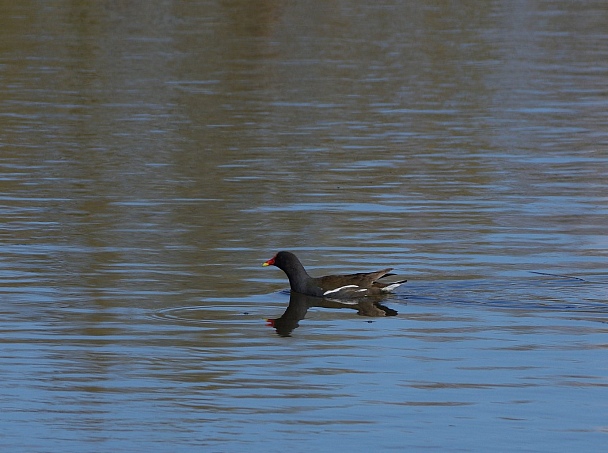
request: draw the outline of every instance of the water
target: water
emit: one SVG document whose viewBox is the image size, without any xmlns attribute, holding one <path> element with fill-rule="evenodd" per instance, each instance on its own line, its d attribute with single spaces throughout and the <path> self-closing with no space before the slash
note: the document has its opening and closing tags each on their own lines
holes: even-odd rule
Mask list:
<svg viewBox="0 0 608 453">
<path fill-rule="evenodd" d="M 40 3 L 25 1 L 4 6 L 0 19 L 0 208 L 1 222 L 0 289 L 0 448 L 12 452 L 189 451 L 487 451 L 600 451 L 606 443 L 608 403 L 607 145 L 606 93 L 608 8 L 601 2 L 362 2 L 319 3 L 221 2 Z M 295 251 L 312 274 L 374 270 L 391 266 L 410 281 L 382 303 L 399 313 L 391 317 L 361 317 L 353 307 L 305 306 L 287 336 L 280 336 L 265 320 L 280 318 L 290 302 L 285 275 L 260 264 L 282 248 Z"/>
</svg>

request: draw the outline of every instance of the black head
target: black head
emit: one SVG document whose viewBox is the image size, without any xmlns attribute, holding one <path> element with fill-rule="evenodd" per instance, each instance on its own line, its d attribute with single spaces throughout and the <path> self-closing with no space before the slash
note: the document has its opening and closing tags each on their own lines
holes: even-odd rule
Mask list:
<svg viewBox="0 0 608 453">
<path fill-rule="evenodd" d="M 294 267 L 301 267 L 301 263 L 294 253 L 286 251 L 280 251 L 273 257 L 267 261 L 263 263 L 263 266 L 273 265 L 283 270 L 285 270 Z"/>
<path fill-rule="evenodd" d="M 280 251 L 272 258 L 264 263 L 263 266 L 273 265 L 284 271 L 288 278 L 290 283 L 291 290 L 299 293 L 312 294 L 311 291 L 316 291 L 316 289 L 310 289 L 310 277 L 297 257 L 293 253 L 286 251 Z"/>
</svg>

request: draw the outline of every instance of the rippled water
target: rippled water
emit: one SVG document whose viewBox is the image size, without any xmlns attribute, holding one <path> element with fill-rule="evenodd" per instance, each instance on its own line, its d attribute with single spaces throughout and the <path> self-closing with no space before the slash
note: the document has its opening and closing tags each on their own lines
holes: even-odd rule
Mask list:
<svg viewBox="0 0 608 453">
<path fill-rule="evenodd" d="M 25 1 L 4 6 L 0 19 L 0 203 L 2 250 L 0 257 L 0 448 L 11 452 L 188 451 L 531 451 L 601 451 L 608 432 L 608 226 L 607 9 L 603 2 L 332 2 L 144 2 L 40 3 Z M 399 314 L 388 317 L 360 316 L 364 308 L 290 297 L 283 272 L 260 265 L 281 248 L 295 251 L 313 275 L 374 270 L 390 266 L 410 281 L 382 303 Z M 283 319 L 283 329 L 268 325 L 268 319 Z"/>
</svg>

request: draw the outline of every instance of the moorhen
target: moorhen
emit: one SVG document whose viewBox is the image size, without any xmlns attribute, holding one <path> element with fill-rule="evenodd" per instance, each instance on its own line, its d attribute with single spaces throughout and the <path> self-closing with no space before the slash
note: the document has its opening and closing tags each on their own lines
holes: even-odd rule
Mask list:
<svg viewBox="0 0 608 453">
<path fill-rule="evenodd" d="M 393 268 L 388 268 L 374 272 L 343 275 L 330 275 L 316 278 L 309 276 L 304 267 L 299 260 L 292 252 L 280 251 L 274 257 L 263 263 L 263 266 L 273 265 L 283 270 L 289 279 L 291 290 L 294 292 L 312 296 L 341 299 L 348 298 L 359 298 L 369 296 L 377 296 L 389 293 L 407 280 L 403 280 L 387 283 L 382 283 L 377 280 L 394 274 L 389 273 Z"/>
</svg>

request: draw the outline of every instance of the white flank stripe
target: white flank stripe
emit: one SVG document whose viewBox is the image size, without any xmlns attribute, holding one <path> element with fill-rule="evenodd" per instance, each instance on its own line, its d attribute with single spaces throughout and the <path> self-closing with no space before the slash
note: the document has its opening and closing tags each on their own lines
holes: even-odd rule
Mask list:
<svg viewBox="0 0 608 453">
<path fill-rule="evenodd" d="M 390 292 L 392 291 L 401 285 L 401 283 L 394 283 L 396 284 L 391 284 L 383 288 L 382 287 L 382 292 Z"/>
<path fill-rule="evenodd" d="M 341 287 L 331 290 L 329 290 L 323 293 L 323 295 L 327 295 L 333 293 L 335 293 L 347 288 L 356 288 L 359 286 L 355 285 L 347 285 L 342 287 Z"/>
</svg>

